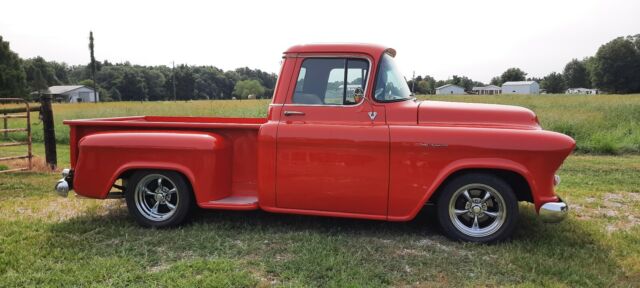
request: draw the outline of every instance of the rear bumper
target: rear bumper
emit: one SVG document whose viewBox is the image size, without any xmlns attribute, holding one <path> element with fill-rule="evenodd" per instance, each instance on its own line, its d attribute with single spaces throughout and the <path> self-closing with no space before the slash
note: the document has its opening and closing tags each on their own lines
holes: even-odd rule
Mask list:
<svg viewBox="0 0 640 288">
<path fill-rule="evenodd" d="M 559 202 L 551 202 L 543 204 L 540 208 L 539 212 L 539 216 L 542 221 L 548 223 L 557 223 L 563 221 L 567 216 L 569 210 L 568 205 L 559 198 Z"/>
<path fill-rule="evenodd" d="M 55 186 L 55 190 L 58 195 L 62 197 L 67 197 L 69 192 L 72 188 L 73 178 L 73 170 L 67 169 L 63 169 L 62 174 L 63 178 L 62 178 L 56 182 Z"/>
</svg>

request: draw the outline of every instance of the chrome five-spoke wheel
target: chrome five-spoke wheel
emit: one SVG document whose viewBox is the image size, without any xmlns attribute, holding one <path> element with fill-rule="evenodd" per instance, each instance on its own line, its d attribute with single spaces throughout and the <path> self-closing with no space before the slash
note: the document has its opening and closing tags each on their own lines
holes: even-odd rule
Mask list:
<svg viewBox="0 0 640 288">
<path fill-rule="evenodd" d="M 503 198 L 494 188 L 480 183 L 476 183 L 466 185 L 457 190 L 449 202 L 449 216 L 454 226 L 461 232 L 469 236 L 476 237 L 484 237 L 492 234 L 502 227 L 505 221 L 508 212 Z"/>
<path fill-rule="evenodd" d="M 168 219 L 173 215 L 180 200 L 177 191 L 176 185 L 168 178 L 159 174 L 150 174 L 141 179 L 135 190 L 135 203 L 137 208 L 143 216 L 152 221 L 159 221 Z"/>
<path fill-rule="evenodd" d="M 437 199 L 438 221 L 445 234 L 452 239 L 472 242 L 487 243 L 495 243 L 509 238 L 516 227 L 518 215 L 518 202 L 511 186 L 503 179 L 493 174 L 477 172 L 459 175 L 449 181 L 443 186 Z"/>
<path fill-rule="evenodd" d="M 182 175 L 176 172 L 160 170 L 141 170 L 135 172 L 128 178 L 125 196 L 130 214 L 134 217 L 137 222 L 143 226 L 160 228 L 178 225 L 186 219 L 194 203 L 191 187 Z"/>
</svg>

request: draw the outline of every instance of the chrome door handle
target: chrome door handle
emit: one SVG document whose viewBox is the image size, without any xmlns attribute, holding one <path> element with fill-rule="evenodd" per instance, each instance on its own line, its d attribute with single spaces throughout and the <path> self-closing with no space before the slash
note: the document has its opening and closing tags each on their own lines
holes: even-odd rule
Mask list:
<svg viewBox="0 0 640 288">
<path fill-rule="evenodd" d="M 287 116 L 301 116 L 306 114 L 304 112 L 296 111 L 284 111 L 284 115 Z"/>
</svg>

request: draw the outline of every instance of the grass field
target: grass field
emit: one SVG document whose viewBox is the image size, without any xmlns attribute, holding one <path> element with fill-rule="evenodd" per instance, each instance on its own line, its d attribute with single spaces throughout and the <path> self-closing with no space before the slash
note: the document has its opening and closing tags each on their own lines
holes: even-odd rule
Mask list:
<svg viewBox="0 0 640 288">
<path fill-rule="evenodd" d="M 563 180 L 557 191 L 572 205 L 568 221 L 554 225 L 541 223 L 535 216 L 532 205 L 521 204 L 521 222 L 512 242 L 493 246 L 454 243 L 442 237 L 433 219 L 433 209 L 427 208 L 415 221 L 400 223 L 269 214 L 262 212 L 200 211 L 190 224 L 178 229 L 158 230 L 139 228 L 129 217 L 121 200 L 64 199 L 54 195 L 52 185 L 59 175 L 47 173 L 31 173 L 0 175 L 0 287 L 47 286 L 53 287 L 72 286 L 216 286 L 220 287 L 287 286 L 425 286 L 446 287 L 489 285 L 602 287 L 606 286 L 637 287 L 640 283 L 640 162 L 640 156 L 607 156 L 573 155 L 560 170 Z M 68 146 L 59 145 L 61 167 L 68 164 Z M 36 155 L 42 155 L 43 147 L 39 143 L 35 148 Z"/>
<path fill-rule="evenodd" d="M 422 99 L 449 101 L 493 103 L 524 106 L 536 112 L 544 128 L 550 130 L 561 132 L 571 136 L 577 141 L 577 151 L 583 153 L 616 155 L 621 154 L 640 154 L 640 95 L 539 95 L 531 96 L 509 95 L 485 96 L 418 96 Z M 228 100 L 222 101 L 158 102 L 129 102 L 66 104 L 55 104 L 53 108 L 56 127 L 56 136 L 58 143 L 67 144 L 69 135 L 67 126 L 61 124 L 64 119 L 71 119 L 141 115 L 223 116 L 246 117 L 265 117 L 270 100 L 249 100 L 245 101 Z M 34 141 L 42 142 L 42 128 L 36 113 L 33 113 Z M 10 126 L 19 127 L 25 122 L 12 121 Z M 16 135 L 18 139 L 24 136 Z"/>
<path fill-rule="evenodd" d="M 559 172 L 563 180 L 557 191 L 570 204 L 571 212 L 567 221 L 554 225 L 540 223 L 530 204 L 521 204 L 521 219 L 513 241 L 493 246 L 453 243 L 441 235 L 434 220 L 433 209 L 428 207 L 413 222 L 401 223 L 271 214 L 259 212 L 199 211 L 191 223 L 178 229 L 160 230 L 139 228 L 128 216 L 122 200 L 62 199 L 51 192 L 58 173 L 34 172 L 15 174 L 0 174 L 0 287 L 48 286 L 53 287 L 80 286 L 128 286 L 149 287 L 212 286 L 216 287 L 317 286 L 412 286 L 435 287 L 482 286 L 640 287 L 640 154 L 640 95 L 564 96 L 504 96 L 474 96 L 419 97 L 437 100 L 467 101 L 512 104 L 528 107 L 536 112 L 545 128 L 570 134 L 578 140 L 579 153 L 570 156 Z M 269 101 L 218 101 L 80 104 L 58 104 L 54 106 L 57 128 L 59 166 L 68 168 L 68 130 L 59 123 L 64 119 L 134 115 L 207 115 L 263 117 Z M 0 157 L 17 153 L 22 147 L 0 149 Z M 42 143 L 34 146 L 38 164 L 44 155 Z M 34 124 L 35 140 L 41 140 L 41 126 Z"/>
</svg>

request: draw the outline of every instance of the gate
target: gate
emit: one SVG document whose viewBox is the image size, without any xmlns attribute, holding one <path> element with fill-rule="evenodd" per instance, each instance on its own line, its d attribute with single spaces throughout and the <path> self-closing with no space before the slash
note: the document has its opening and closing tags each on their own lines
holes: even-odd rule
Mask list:
<svg viewBox="0 0 640 288">
<path fill-rule="evenodd" d="M 39 109 L 35 107 L 31 108 L 29 104 L 26 100 L 18 98 L 0 98 L 0 104 L 5 103 L 10 103 L 14 102 L 24 104 L 24 107 L 13 107 L 4 109 L 0 109 L 0 117 L 3 121 L 3 125 L 0 131 L 3 135 L 2 140 L 4 141 L 0 143 L 0 148 L 15 146 L 27 146 L 27 154 L 23 155 L 4 157 L 0 157 L 0 162 L 18 159 L 28 159 L 28 166 L 5 170 L 0 171 L 2 173 L 30 170 L 32 169 L 32 147 L 31 124 L 31 120 L 30 111 Z M 17 141 L 3 142 L 9 139 L 9 133 L 14 132 L 24 132 L 27 131 L 27 137 L 26 141 Z M 26 127 L 22 128 L 9 128 L 9 120 L 16 119 L 21 119 L 19 118 L 26 119 Z"/>
</svg>

